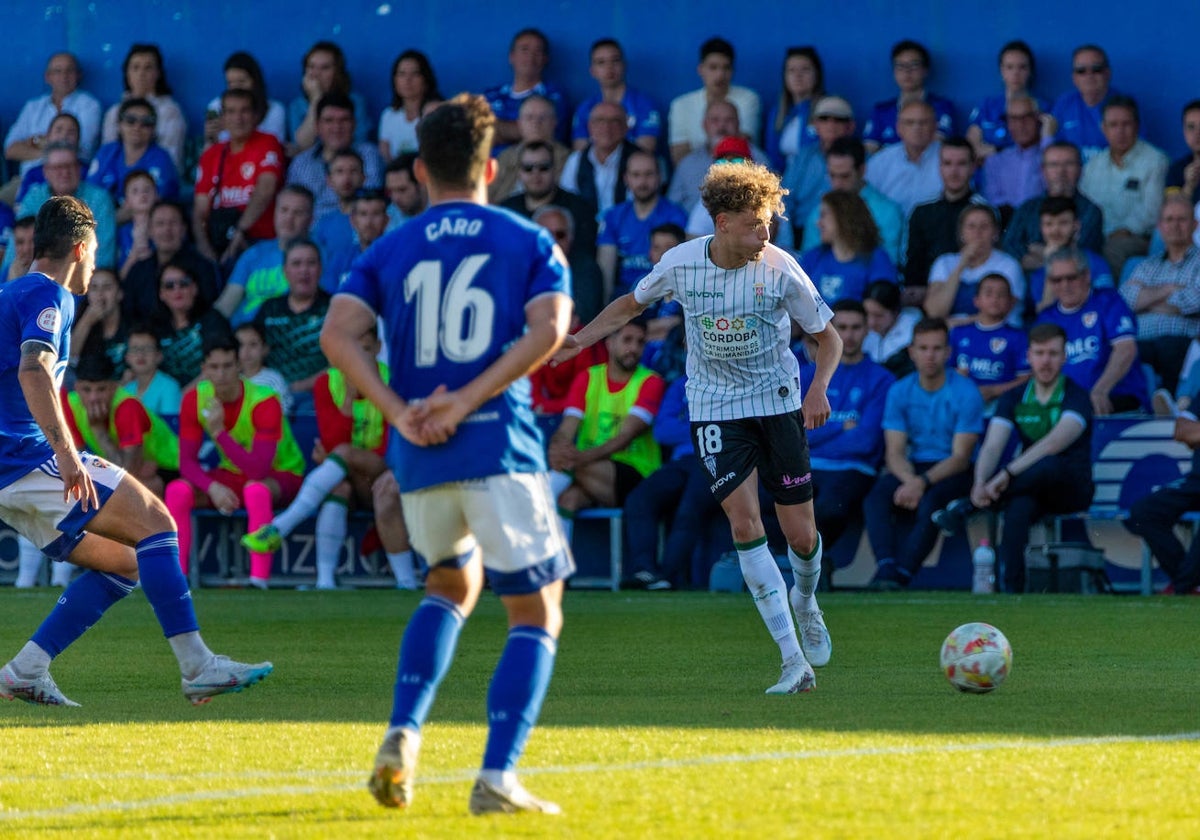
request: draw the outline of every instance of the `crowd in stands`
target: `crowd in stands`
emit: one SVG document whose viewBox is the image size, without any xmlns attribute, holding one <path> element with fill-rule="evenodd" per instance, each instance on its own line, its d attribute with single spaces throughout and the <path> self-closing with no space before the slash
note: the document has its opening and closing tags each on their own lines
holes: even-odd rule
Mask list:
<svg viewBox="0 0 1200 840">
<path fill-rule="evenodd" d="M 1090 465 L 1078 456 L 1096 417 L 1189 405 L 1200 377 L 1200 210 L 1200 99 L 1181 106 L 1187 156 L 1173 162 L 1141 131 L 1138 99 L 1111 86 L 1113 69 L 1103 48 L 1084 44 L 1071 53 L 1073 88 L 1050 100 L 1033 92 L 1035 56 L 1024 42 L 1010 41 L 996 55 L 1000 86 L 972 103 L 953 103 L 925 87 L 933 59 L 923 44 L 903 39 L 891 51 L 895 91 L 859 115 L 825 75 L 817 47 L 787 49 L 777 91 L 737 86 L 734 46 L 717 37 L 698 51 L 699 87 L 660 104 L 628 82 L 622 45 L 605 37 L 590 47 L 593 94 L 574 104 L 544 75 L 551 45 L 538 29 L 524 29 L 508 44 L 512 79 L 483 91 L 498 119 L 490 201 L 545 226 L 569 259 L 579 324 L 635 285 L 670 247 L 714 230 L 698 189 L 710 166 L 751 160 L 777 171 L 788 191 L 772 240 L 795 257 L 831 308 L 846 351 L 831 388 L 832 419 L 810 434 L 819 525 L 829 546 L 865 519 L 880 589 L 907 585 L 937 539 L 936 511 L 952 527 L 973 510 L 1027 499 L 1004 531 L 1005 586 L 1018 590 L 1021 532 L 1045 513 L 1087 509 Z M 270 577 L 270 547 L 314 512 L 325 535 L 319 584 L 334 585 L 328 555 L 344 542 L 344 518 L 323 499 L 394 511 L 399 497 L 381 476 L 378 436 L 365 435 L 370 411 L 329 367 L 317 343 L 324 313 L 355 258 L 383 235 L 420 215 L 427 199 L 415 171 L 420 119 L 443 99 L 431 57 L 407 48 L 391 64 L 393 99 L 377 116 L 355 90 L 340 45 L 322 40 L 300 61 L 302 95 L 286 103 L 270 98 L 255 56 L 236 51 L 223 63 L 225 90 L 208 104 L 203 126 L 189 126 L 166 78 L 170 57 L 153 44 L 132 44 L 122 66 L 124 94 L 106 108 L 85 90 L 77 60 L 66 51 L 49 57 L 44 78 L 50 92 L 29 98 L 3 141 L 13 178 L 0 189 L 0 277 L 21 277 L 31 262 L 33 214 L 52 195 L 74 194 L 92 209 L 98 222 L 98 269 L 72 333 L 74 385 L 63 398 L 79 442 L 121 462 L 165 495 L 178 519 L 197 505 L 249 510 L 256 585 Z M 714 507 L 706 473 L 688 438 L 680 306 L 668 301 L 572 362 L 536 373 L 532 389 L 565 517 L 587 506 L 624 507 L 629 584 L 656 589 L 704 586 L 713 556 L 695 557 Z M 400 585 L 413 585 L 414 562 L 404 534 L 378 529 Z M 322 423 L 313 452 L 298 450 L 288 420 L 315 413 Z M 1200 583 L 1200 561 L 1184 562 L 1173 549 L 1165 564 L 1183 590 Z M 307 462 L 339 465 L 308 494 L 300 488 Z M 1077 479 L 1069 494 L 1034 479 L 1057 472 Z M 1015 428 L 1025 453 L 1005 462 L 1003 445 Z M 205 436 L 217 446 L 217 463 L 197 460 Z M 810 359 L 799 331 L 793 348 L 810 376 Z M 671 523 L 660 554 L 658 523 Z"/>
</svg>

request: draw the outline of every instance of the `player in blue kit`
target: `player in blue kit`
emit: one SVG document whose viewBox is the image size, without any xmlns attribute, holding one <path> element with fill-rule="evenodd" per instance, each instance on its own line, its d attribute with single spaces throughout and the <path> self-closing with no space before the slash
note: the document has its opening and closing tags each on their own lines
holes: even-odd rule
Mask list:
<svg viewBox="0 0 1200 840">
<path fill-rule="evenodd" d="M 138 579 L 180 664 L 184 696 L 196 705 L 260 681 L 273 669 L 269 661 L 249 666 L 212 653 L 201 639 L 188 587 L 181 571 L 175 526 L 163 503 L 124 470 L 92 454 L 76 450 L 59 402 L 59 390 L 69 357 L 69 338 L 74 317 L 74 297 L 86 293 L 93 272 L 97 247 L 95 218 L 85 204 L 72 197 L 50 198 L 39 211 L 35 225 L 33 262 L 29 274 L 0 287 L 0 422 L 0 517 L 54 560 L 67 560 L 88 570 L 69 586 L 47 618 L 15 658 L 0 669 L 0 697 L 48 705 L 78 705 L 64 696 L 49 673 L 49 663 L 103 616 L 105 611 L 132 591 Z"/>
<path fill-rule="evenodd" d="M 401 644 L 392 715 L 368 786 L 382 805 L 401 808 L 411 803 L 421 728 L 452 659 L 459 633 L 482 591 L 484 574 L 508 611 L 509 635 L 487 693 L 489 733 L 481 770 L 470 795 L 470 813 L 534 811 L 558 814 L 559 806 L 532 796 L 518 781 L 514 770 L 547 691 L 562 623 L 562 583 L 574 570 L 549 488 L 543 442 L 532 415 L 527 375 L 548 358 L 566 336 L 572 309 L 567 261 L 548 232 L 511 212 L 487 206 L 486 184 L 494 177 L 495 162 L 489 158 L 495 122 L 484 98 L 463 93 L 436 109 L 419 124 L 420 153 L 414 173 L 428 188 L 431 209 L 379 240 L 354 263 L 327 315 L 321 343 L 328 358 L 398 428 L 387 457 L 399 483 L 413 547 L 430 563 L 425 596 L 408 623 Z M 363 351 L 358 339 L 378 316 L 387 324 L 391 387 L 381 381 L 376 362 Z"/>
</svg>

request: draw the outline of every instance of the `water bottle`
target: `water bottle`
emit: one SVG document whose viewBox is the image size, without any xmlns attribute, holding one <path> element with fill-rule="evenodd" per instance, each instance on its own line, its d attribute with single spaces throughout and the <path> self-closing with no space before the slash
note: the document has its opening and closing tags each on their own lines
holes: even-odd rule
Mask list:
<svg viewBox="0 0 1200 840">
<path fill-rule="evenodd" d="M 990 594 L 995 592 L 995 568 L 996 560 L 995 553 L 987 539 L 982 539 L 973 554 L 973 562 L 974 572 L 972 590 L 973 594 Z"/>
</svg>

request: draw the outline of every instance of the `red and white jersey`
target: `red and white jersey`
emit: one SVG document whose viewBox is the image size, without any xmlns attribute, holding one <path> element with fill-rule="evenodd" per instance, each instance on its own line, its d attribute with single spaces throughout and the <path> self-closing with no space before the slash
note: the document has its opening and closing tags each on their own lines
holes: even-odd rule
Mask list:
<svg viewBox="0 0 1200 840">
<path fill-rule="evenodd" d="M 264 174 L 273 173 L 282 185 L 284 173 L 284 150 L 275 136 L 256 130 L 247 140 L 241 151 L 233 152 L 228 141 L 212 145 L 200 158 L 195 189 L 196 194 L 210 195 L 212 208 L 235 208 L 241 210 L 247 206 L 258 179 Z M 260 216 L 248 233 L 253 240 L 275 238 L 274 223 L 274 207 L 273 202 Z"/>
<path fill-rule="evenodd" d="M 799 410 L 801 399 L 798 361 L 790 349 L 792 319 L 808 333 L 820 333 L 833 315 L 800 265 L 785 251 L 768 243 L 758 260 L 733 270 L 717 267 L 708 256 L 712 236 L 697 238 L 670 249 L 634 290 L 635 299 L 643 305 L 671 296 L 683 309 L 687 346 L 687 396 L 690 420 L 703 422 L 771 416 Z"/>
</svg>

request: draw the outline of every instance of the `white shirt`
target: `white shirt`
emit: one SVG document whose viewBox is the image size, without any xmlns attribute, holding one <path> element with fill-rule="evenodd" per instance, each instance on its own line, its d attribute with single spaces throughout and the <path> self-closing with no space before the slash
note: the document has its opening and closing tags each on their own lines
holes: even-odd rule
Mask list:
<svg viewBox="0 0 1200 840">
<path fill-rule="evenodd" d="M 809 334 L 821 332 L 833 315 L 800 265 L 786 252 L 768 243 L 759 259 L 732 271 L 715 266 L 708 255 L 712 237 L 702 237 L 672 248 L 634 289 L 635 300 L 644 305 L 670 296 L 682 306 L 688 351 L 686 369 L 689 379 L 685 389 L 692 421 L 705 422 L 771 416 L 797 411 L 801 404 L 798 361 L 789 348 L 793 318 Z"/>
<path fill-rule="evenodd" d="M 960 273 L 960 288 L 965 285 L 977 285 L 984 276 L 995 273 L 1003 276 L 1008 279 L 1012 294 L 1016 302 L 1007 319 L 1010 325 L 1019 329 L 1023 326 L 1023 303 L 1026 293 L 1026 281 L 1019 262 L 1010 255 L 995 247 L 986 261 L 979 266 L 966 268 Z M 945 283 L 961 259 L 959 253 L 951 252 L 939 256 L 931 267 L 928 281 L 930 288 L 936 283 Z M 970 314 L 951 311 L 951 315 Z"/>
<path fill-rule="evenodd" d="M 903 143 L 897 143 L 884 147 L 868 159 L 866 166 L 866 181 L 885 196 L 900 206 L 906 218 L 917 203 L 937 198 L 943 189 L 939 168 L 940 141 L 934 141 L 915 162 L 909 160 Z"/>
<path fill-rule="evenodd" d="M 703 125 L 704 116 L 708 106 L 706 90 L 702 88 L 679 96 L 672 100 L 668 115 L 669 145 L 687 143 L 694 149 L 706 148 L 707 140 Z M 731 86 L 725 98 L 736 107 L 739 119 L 739 130 L 750 138 L 753 143 L 758 143 L 761 118 L 761 106 L 758 94 L 750 88 Z"/>
<path fill-rule="evenodd" d="M 900 312 L 891 329 L 884 335 L 874 332 L 869 333 L 863 343 L 863 352 L 875 362 L 882 364 L 894 355 L 909 346 L 912 342 L 914 326 L 925 316 L 922 311 L 913 307 L 905 307 Z"/>
<path fill-rule="evenodd" d="M 388 142 L 391 157 L 395 158 L 402 153 L 418 151 L 417 127 L 420 121 L 420 116 L 413 120 L 409 120 L 403 108 L 395 109 L 388 107 L 381 113 L 378 131 L 378 140 Z"/>
<path fill-rule="evenodd" d="M 595 154 L 594 148 L 589 146 L 586 152 L 593 166 L 598 208 L 600 214 L 613 206 L 616 186 L 618 181 L 621 152 L 619 148 L 613 151 L 605 162 L 599 162 Z M 577 195 L 576 183 L 583 150 L 575 150 L 569 156 L 564 164 L 559 183 L 562 188 Z"/>
<path fill-rule="evenodd" d="M 98 146 L 101 122 L 101 105 L 95 97 L 85 91 L 77 89 L 64 98 L 61 110 L 76 117 L 80 124 L 80 157 L 89 161 L 94 155 Z M 53 119 L 60 111 L 54 106 L 49 93 L 26 102 L 6 136 L 4 143 L 5 149 L 13 144 L 47 132 Z M 22 175 L 41 161 L 22 161 L 19 169 Z"/>
</svg>

